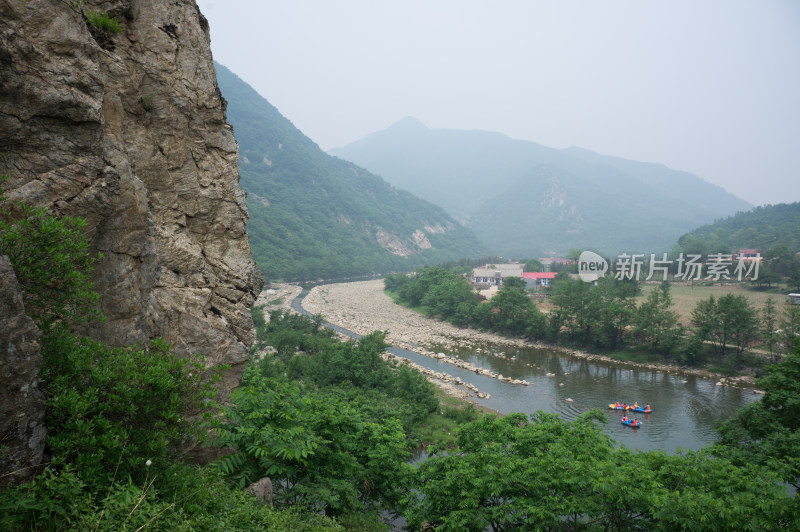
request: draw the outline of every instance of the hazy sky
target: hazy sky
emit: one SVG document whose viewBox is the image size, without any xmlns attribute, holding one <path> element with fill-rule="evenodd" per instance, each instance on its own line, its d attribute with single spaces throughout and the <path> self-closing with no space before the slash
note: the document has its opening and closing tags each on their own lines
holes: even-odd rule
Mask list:
<svg viewBox="0 0 800 532">
<path fill-rule="evenodd" d="M 800 3 L 794 0 L 646 1 L 415 1 L 198 0 L 201 10 L 210 22 L 213 57 L 245 80 L 323 149 L 342 146 L 412 115 L 430 127 L 495 131 L 555 148 L 578 146 L 604 154 L 657 163 L 696 174 L 755 204 L 800 201 Z"/>
</svg>

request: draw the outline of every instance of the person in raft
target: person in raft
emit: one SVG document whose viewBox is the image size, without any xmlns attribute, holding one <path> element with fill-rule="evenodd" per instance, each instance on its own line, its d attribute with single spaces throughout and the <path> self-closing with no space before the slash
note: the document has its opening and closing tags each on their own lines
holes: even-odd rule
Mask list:
<svg viewBox="0 0 800 532">
<path fill-rule="evenodd" d="M 624 414 L 621 420 L 624 422 L 630 421 L 629 420 L 629 419 L 626 414 Z"/>
<path fill-rule="evenodd" d="M 633 425 L 638 425 L 639 423 L 638 419 L 634 418 L 633 421 Z"/>
<path fill-rule="evenodd" d="M 616 402 L 615 405 L 616 408 L 619 408 L 621 406 L 619 402 Z"/>
<path fill-rule="evenodd" d="M 622 405 L 623 409 L 627 410 L 628 408 L 628 407 L 624 402 Z"/>
<path fill-rule="evenodd" d="M 638 402 L 636 402 L 633 404 L 633 408 L 637 408 L 639 407 Z"/>
<path fill-rule="evenodd" d="M 645 410 L 649 410 L 647 411 L 651 410 L 651 408 L 649 404 L 647 404 L 645 408 Z"/>
</svg>

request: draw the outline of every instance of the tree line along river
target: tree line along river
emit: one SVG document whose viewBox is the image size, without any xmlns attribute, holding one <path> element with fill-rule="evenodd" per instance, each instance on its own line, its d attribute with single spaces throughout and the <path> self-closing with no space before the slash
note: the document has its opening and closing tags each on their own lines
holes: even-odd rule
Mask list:
<svg viewBox="0 0 800 532">
<path fill-rule="evenodd" d="M 490 395 L 487 399 L 471 399 L 476 403 L 504 414 L 510 412 L 532 413 L 538 410 L 555 413 L 568 421 L 591 409 L 604 409 L 609 419 L 608 432 L 616 441 L 633 449 L 646 450 L 660 449 L 673 454 L 677 448 L 696 450 L 716 440 L 715 424 L 733 414 L 741 407 L 759 397 L 749 388 L 717 385 L 716 379 L 658 371 L 621 363 L 602 363 L 572 357 L 562 352 L 537 348 L 522 348 L 488 343 L 478 347 L 452 349 L 435 345 L 426 347 L 458 358 L 507 377 L 529 381 L 529 386 L 511 384 L 400 348 L 390 347 L 388 351 L 424 367 L 458 377 Z M 651 404 L 652 414 L 635 414 L 644 423 L 638 430 L 623 426 L 619 421 L 623 413 L 608 409 L 608 404 L 615 402 Z M 308 293 L 304 290 L 292 303 L 293 310 L 309 315 L 302 306 L 302 300 Z M 325 324 L 355 339 L 360 336 L 330 323 Z"/>
</svg>

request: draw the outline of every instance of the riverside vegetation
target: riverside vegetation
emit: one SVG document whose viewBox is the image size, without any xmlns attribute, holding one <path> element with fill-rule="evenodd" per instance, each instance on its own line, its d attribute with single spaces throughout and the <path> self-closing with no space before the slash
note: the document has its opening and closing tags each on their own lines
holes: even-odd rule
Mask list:
<svg viewBox="0 0 800 532">
<path fill-rule="evenodd" d="M 800 334 L 800 306 L 782 304 L 782 310 L 768 297 L 762 309 L 754 308 L 744 295 L 731 293 L 700 300 L 691 312 L 691 327 L 684 326 L 673 309 L 670 284 L 663 283 L 649 291 L 646 298 L 637 304 L 640 287 L 637 282 L 606 277 L 601 278 L 596 286 L 559 273 L 550 289 L 549 312 L 544 314 L 527 294 L 523 282 L 517 278 L 504 279 L 504 287 L 489 301 L 481 302 L 462 274 L 442 267 L 422 268 L 415 275 L 391 274 L 383 280 L 387 291 L 398 302 L 459 326 L 469 326 L 511 336 L 564 344 L 605 353 L 613 357 L 651 362 L 660 361 L 692 366 L 708 366 L 718 372 L 734 373 L 747 365 L 762 373 L 764 364 L 790 352 L 794 341 Z M 753 346 L 760 346 L 769 357 L 754 355 Z"/>
<path fill-rule="evenodd" d="M 39 267 L 24 288 L 25 299 L 61 278 L 82 277 L 73 294 L 48 310 L 49 320 L 40 319 L 44 365 L 41 382 L 47 401 L 49 463 L 34 481 L 0 491 L 0 529 L 18 530 L 385 530 L 376 513 L 379 508 L 407 516 L 411 529 L 462 530 L 677 530 L 796 529 L 800 523 L 800 505 L 779 482 L 800 486 L 800 429 L 797 412 L 800 389 L 800 350 L 768 368 L 769 374 L 761 383 L 766 395 L 724 425 L 720 443 L 702 451 L 669 456 L 661 452 L 637 453 L 616 445 L 603 431 L 604 413 L 591 411 L 572 423 L 544 413 L 500 417 L 443 412 L 463 424 L 452 447 L 433 445 L 430 456 L 416 467 L 409 464 L 410 451 L 420 440 L 420 428 L 439 408 L 430 384 L 411 370 L 391 366 L 382 359 L 384 332 L 377 331 L 356 342 L 340 342 L 316 320 L 277 312 L 266 322 L 256 309 L 258 345 L 243 384 L 226 408 L 212 404 L 213 388 L 198 378 L 201 361 L 176 359 L 162 342 L 128 348 L 111 348 L 69 333 L 76 320 L 74 309 L 91 307 L 90 263 L 81 231 L 69 229 L 74 221 L 39 213 L 21 218 L 8 215 L 0 226 L 0 251 L 22 270 L 27 262 L 61 255 L 61 246 L 68 241 L 81 251 L 64 261 L 62 271 Z M 209 467 L 190 466 L 181 451 L 188 439 L 202 437 L 209 424 L 217 430 L 211 444 L 232 446 L 235 452 Z M 258 502 L 239 487 L 266 475 L 274 479 L 276 509 Z M 197 410 L 211 412 L 204 426 L 186 415 Z M 27 253 L 48 245 L 52 253 Z"/>
</svg>

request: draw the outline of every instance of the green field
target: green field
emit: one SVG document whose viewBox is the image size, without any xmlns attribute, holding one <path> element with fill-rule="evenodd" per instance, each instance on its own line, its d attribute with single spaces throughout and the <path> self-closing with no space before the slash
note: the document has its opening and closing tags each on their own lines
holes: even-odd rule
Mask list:
<svg viewBox="0 0 800 532">
<path fill-rule="evenodd" d="M 679 312 L 681 324 L 688 325 L 691 313 L 698 301 L 705 299 L 712 295 L 717 298 L 729 293 L 740 294 L 748 298 L 753 306 L 760 310 L 764 305 L 768 297 L 772 296 L 780 309 L 785 301 L 785 292 L 778 293 L 774 292 L 749 290 L 743 284 L 735 283 L 722 285 L 704 286 L 679 283 L 670 283 L 674 311 Z M 647 296 L 658 284 L 643 284 L 642 293 L 637 299 L 637 305 L 645 300 Z"/>
</svg>

